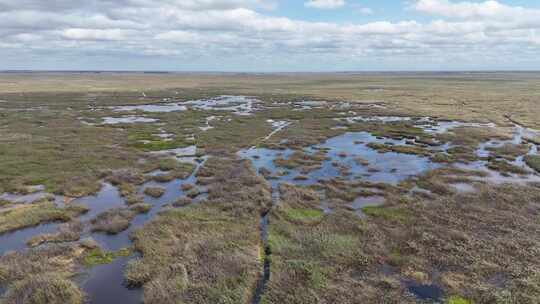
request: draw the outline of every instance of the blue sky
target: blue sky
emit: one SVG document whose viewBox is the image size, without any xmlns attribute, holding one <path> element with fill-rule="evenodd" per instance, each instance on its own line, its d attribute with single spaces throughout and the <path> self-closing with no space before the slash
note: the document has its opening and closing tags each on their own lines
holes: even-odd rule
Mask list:
<svg viewBox="0 0 540 304">
<path fill-rule="evenodd" d="M 0 0 L 0 69 L 95 70 L 236 71 L 352 71 L 377 70 L 540 70 L 540 1 L 532 0 L 314 0 L 53 0 Z"/>
</svg>

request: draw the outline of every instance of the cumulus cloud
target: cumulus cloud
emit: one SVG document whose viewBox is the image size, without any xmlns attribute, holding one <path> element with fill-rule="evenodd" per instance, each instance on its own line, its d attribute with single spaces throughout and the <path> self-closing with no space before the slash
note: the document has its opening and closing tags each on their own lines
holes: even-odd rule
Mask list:
<svg viewBox="0 0 540 304">
<path fill-rule="evenodd" d="M 321 9 L 334 9 L 342 7 L 346 4 L 345 0 L 310 0 L 306 2 L 305 1 L 305 6 L 308 7 L 316 8 Z"/>
<path fill-rule="evenodd" d="M 540 10 L 508 5 L 492 0 L 482 2 L 438 0 L 417 0 L 410 5 L 414 11 L 428 15 L 427 21 L 407 20 L 392 22 L 383 20 L 365 23 L 309 22 L 279 16 L 279 11 L 268 12 L 278 1 L 272 0 L 58 0 L 51 1 L 33 0 L 0 0 L 0 68 L 33 63 L 30 59 L 50 58 L 55 62 L 75 62 L 86 56 L 102 59 L 106 63 L 131 65 L 130 58 L 135 62 L 147 62 L 151 67 L 154 62 L 179 62 L 176 66 L 162 65 L 171 69 L 183 67 L 182 63 L 193 63 L 194 67 L 216 63 L 217 69 L 229 63 L 239 69 L 270 67 L 298 68 L 297 63 L 310 68 L 314 61 L 333 69 L 341 64 L 350 68 L 359 62 L 400 62 L 411 65 L 428 61 L 439 62 L 446 59 L 449 65 L 455 62 L 473 62 L 507 58 L 511 61 L 517 57 L 540 61 Z M 346 5 L 345 1 L 313 0 L 305 4 L 320 8 L 333 8 Z M 348 4 L 355 9 L 365 9 L 359 5 Z M 366 8 L 363 13 L 373 13 Z"/>
<path fill-rule="evenodd" d="M 540 10 L 532 9 L 526 9 L 522 7 L 514 7 L 503 4 L 497 1 L 491 0 L 483 2 L 451 2 L 447 0 L 419 0 L 414 6 L 416 10 L 423 12 L 452 18 L 469 19 L 474 19 L 479 18 L 483 19 L 498 20 L 522 18 L 530 19 L 531 18 L 540 19 Z"/>
</svg>

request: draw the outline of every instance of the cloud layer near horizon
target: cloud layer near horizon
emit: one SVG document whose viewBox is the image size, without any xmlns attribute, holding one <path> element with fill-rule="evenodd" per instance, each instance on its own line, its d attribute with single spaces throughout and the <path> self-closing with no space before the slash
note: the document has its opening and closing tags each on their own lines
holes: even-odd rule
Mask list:
<svg viewBox="0 0 540 304">
<path fill-rule="evenodd" d="M 53 61 L 65 66 L 67 60 L 76 60 L 81 67 L 80 59 L 85 59 L 89 69 L 91 60 L 101 60 L 105 63 L 125 59 L 127 65 L 135 60 L 158 65 L 158 69 L 165 69 L 164 59 L 172 61 L 172 69 L 182 69 L 182 62 L 233 62 L 225 67 L 250 70 L 249 65 L 256 60 L 266 69 L 287 70 L 292 62 L 299 63 L 294 69 L 303 70 L 309 62 L 318 61 L 318 69 L 331 69 L 337 65 L 354 69 L 356 63 L 360 65 L 364 62 L 395 62 L 396 66 L 412 67 L 429 62 L 442 67 L 458 62 L 471 65 L 507 62 L 510 66 L 526 62 L 538 63 L 540 52 L 540 10 L 506 5 L 499 1 L 463 2 L 444 0 L 419 0 L 403 4 L 403 9 L 423 15 L 422 21 L 411 19 L 393 22 L 383 20 L 365 23 L 311 22 L 280 17 L 276 2 L 271 0 L 96 0 L 92 1 L 70 0 L 43 1 L 39 0 L 0 0 L 0 57 L 0 67 L 24 66 L 25 62 Z M 345 1 L 305 1 L 312 8 L 333 8 L 348 5 Z M 201 70 L 213 65 L 201 65 Z"/>
</svg>

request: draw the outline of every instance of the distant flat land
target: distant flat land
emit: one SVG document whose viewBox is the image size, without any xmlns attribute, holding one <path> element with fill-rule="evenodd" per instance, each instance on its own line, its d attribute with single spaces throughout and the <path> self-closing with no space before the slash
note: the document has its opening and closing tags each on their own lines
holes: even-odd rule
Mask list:
<svg viewBox="0 0 540 304">
<path fill-rule="evenodd" d="M 13 73 L 0 73 L 0 95 L 50 93 L 54 92 L 65 93 L 90 94 L 118 92 L 128 92 L 134 94 L 148 94 L 154 91 L 177 89 L 191 91 L 216 91 L 250 95 L 286 95 L 361 102 L 384 101 L 405 112 L 463 120 L 489 120 L 501 123 L 507 121 L 504 117 L 509 116 L 523 124 L 532 127 L 540 127 L 540 73 L 532 72 L 454 72 L 422 73 L 418 72 L 402 73 L 293 73 L 271 74 L 223 73 L 104 73 Z"/>
</svg>

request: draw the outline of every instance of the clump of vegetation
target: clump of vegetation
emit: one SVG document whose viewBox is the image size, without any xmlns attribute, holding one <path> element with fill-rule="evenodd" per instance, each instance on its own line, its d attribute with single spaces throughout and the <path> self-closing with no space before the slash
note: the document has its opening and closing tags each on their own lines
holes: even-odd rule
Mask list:
<svg viewBox="0 0 540 304">
<path fill-rule="evenodd" d="M 129 248 L 123 248 L 115 252 L 106 252 L 99 248 L 95 248 L 90 251 L 85 255 L 84 260 L 84 264 L 89 267 L 97 265 L 108 264 L 112 263 L 116 258 L 121 257 L 126 257 L 132 255 L 132 250 Z"/>
<path fill-rule="evenodd" d="M 130 285 L 143 286 L 145 303 L 174 303 L 178 301 L 193 301 L 193 294 L 197 295 L 197 301 L 211 303 L 228 300 L 237 303 L 248 302 L 260 268 L 257 249 L 259 240 L 257 231 L 258 217 L 233 217 L 215 208 L 191 207 L 193 208 L 176 209 L 163 213 L 154 221 L 135 233 L 134 238 L 135 249 L 142 253 L 142 258 L 131 262 L 127 268 L 126 279 Z"/>
<path fill-rule="evenodd" d="M 390 145 L 377 143 L 373 142 L 366 145 L 369 147 L 382 153 L 395 152 L 395 153 L 410 154 L 424 156 L 430 156 L 431 152 L 421 147 L 416 146 L 394 145 Z"/>
<path fill-rule="evenodd" d="M 131 206 L 132 205 L 140 204 L 144 203 L 144 197 L 141 195 L 130 195 L 125 198 L 125 200 L 126 204 Z"/>
<path fill-rule="evenodd" d="M 378 185 L 373 185 L 368 183 L 358 182 L 351 182 L 340 179 L 333 179 L 325 181 L 321 181 L 321 186 L 323 190 L 324 188 L 326 198 L 330 201 L 335 203 L 340 202 L 345 203 L 349 203 L 353 201 L 357 198 L 361 196 L 369 196 L 376 195 Z M 394 190 L 390 187 L 384 186 L 384 190 L 390 192 Z"/>
<path fill-rule="evenodd" d="M 145 194 L 154 198 L 158 198 L 162 196 L 165 192 L 165 189 L 160 187 L 146 187 L 144 191 Z"/>
<path fill-rule="evenodd" d="M 166 173 L 164 174 L 160 174 L 152 176 L 152 179 L 157 182 L 160 183 L 164 183 L 169 182 L 175 179 L 176 177 L 174 173 Z"/>
<path fill-rule="evenodd" d="M 403 222 L 409 221 L 411 219 L 411 215 L 408 209 L 402 207 L 388 206 L 369 206 L 362 208 L 363 213 L 369 216 L 377 217 L 386 220 L 390 221 Z"/>
<path fill-rule="evenodd" d="M 510 163 L 504 160 L 492 160 L 488 163 L 487 167 L 493 170 L 498 171 L 504 174 L 510 174 L 508 173 L 517 174 L 527 174 L 528 172 L 523 168 Z"/>
<path fill-rule="evenodd" d="M 529 150 L 529 146 L 524 144 L 517 144 L 519 145 L 507 143 L 499 147 L 489 147 L 485 149 L 489 151 L 493 154 L 493 157 L 500 158 L 510 161 L 514 161 L 518 157 L 526 154 Z"/>
<path fill-rule="evenodd" d="M 310 208 L 314 206 L 318 206 L 320 203 L 320 195 L 313 190 L 307 187 L 301 187 L 286 183 L 283 183 L 279 185 L 280 198 L 282 201 L 291 203 L 298 207 L 305 207 Z"/>
<path fill-rule="evenodd" d="M 462 297 L 458 296 L 453 296 L 448 299 L 448 304 L 474 304 L 474 302 L 466 299 Z"/>
<path fill-rule="evenodd" d="M 70 205 L 64 208 L 57 207 L 53 202 L 47 202 L 43 203 L 18 205 L 12 208 L 5 210 L 0 210 L 0 234 L 7 232 L 54 221 L 68 222 L 82 214 L 87 212 L 89 210 L 86 206 L 70 204 Z"/>
<path fill-rule="evenodd" d="M 152 209 L 152 205 L 151 204 L 143 203 L 138 203 L 140 204 L 135 204 L 130 206 L 129 209 L 130 210 L 138 214 L 147 213 Z"/>
<path fill-rule="evenodd" d="M 108 234 L 116 234 L 125 230 L 129 227 L 131 221 L 136 215 L 138 211 L 145 211 L 147 208 L 137 208 L 133 209 L 121 208 L 115 208 L 106 211 L 100 214 L 91 220 L 92 227 L 92 231 L 99 232 L 104 232 Z"/>
<path fill-rule="evenodd" d="M 194 201 L 191 198 L 187 197 L 181 197 L 173 203 L 173 206 L 176 207 L 184 207 L 191 204 Z"/>
<path fill-rule="evenodd" d="M 294 169 L 298 168 L 302 174 L 308 174 L 308 173 L 321 168 L 321 163 L 329 159 L 326 154 L 326 151 L 318 151 L 313 154 L 307 153 L 303 151 L 296 151 L 287 158 L 278 158 L 273 161 L 278 166 L 280 166 L 289 169 Z"/>
<path fill-rule="evenodd" d="M 4 207 L 8 206 L 12 204 L 12 202 L 4 199 L 0 199 L 0 208 L 3 207 Z"/>
<path fill-rule="evenodd" d="M 63 224 L 58 227 L 58 232 L 55 233 L 38 235 L 34 237 L 27 241 L 28 247 L 33 247 L 38 246 L 44 243 L 55 243 L 68 242 L 79 241 L 80 237 L 83 230 L 83 224 L 79 221 L 76 220 L 71 222 Z"/>
<path fill-rule="evenodd" d="M 62 304 L 66 303 L 75 304 L 83 304 L 85 296 L 76 284 L 57 275 L 51 274 L 44 274 L 36 273 L 30 277 L 11 285 L 4 299 L 3 303 L 8 304 L 17 304 L 21 303 L 30 304 Z"/>
<path fill-rule="evenodd" d="M 78 244 L 72 243 L 70 244 L 51 244 L 44 246 L 29 249 L 23 252 L 13 252 L 7 253 L 0 257 L 0 285 L 7 289 L 4 300 L 8 303 L 80 303 L 83 297 L 79 298 L 80 292 L 77 286 L 67 280 L 76 273 L 79 261 L 86 252 L 85 248 L 80 247 Z"/>
<path fill-rule="evenodd" d="M 107 178 L 107 181 L 119 188 L 120 194 L 124 197 L 128 197 L 136 194 L 136 186 L 143 184 L 146 180 L 143 174 L 135 170 L 131 169 L 123 169 L 112 172 Z"/>
<path fill-rule="evenodd" d="M 171 209 L 161 213 L 157 218 L 133 235 L 135 249 L 141 253 L 142 257 L 131 262 L 126 272 L 126 280 L 130 285 L 143 286 L 145 303 L 175 303 L 179 301 L 207 303 L 229 302 L 234 303 L 243 303 L 251 301 L 252 289 L 258 280 L 262 266 L 259 253 L 260 247 L 259 221 L 261 212 L 271 203 L 270 187 L 264 179 L 258 176 L 248 161 L 221 158 L 210 158 L 199 174 L 208 178 L 209 198 L 207 204 L 177 209 Z"/>
<path fill-rule="evenodd" d="M 310 222 L 314 222 L 319 221 L 323 218 L 324 214 L 322 210 L 314 209 L 308 209 L 292 208 L 289 208 L 285 209 L 285 214 L 289 219 L 293 221 Z"/>
<path fill-rule="evenodd" d="M 252 212 L 260 214 L 269 209 L 272 203 L 271 198 L 271 185 L 262 177 L 258 175 L 256 171 L 248 160 L 240 160 L 214 157 L 208 160 L 205 165 L 199 173 L 203 177 L 208 188 L 208 204 L 215 204 L 224 210 L 233 210 L 236 212 Z M 198 184 L 202 178 L 198 176 Z"/>
<path fill-rule="evenodd" d="M 540 173 L 540 155 L 529 155 L 525 156 L 524 160 L 528 166 Z"/>
</svg>

